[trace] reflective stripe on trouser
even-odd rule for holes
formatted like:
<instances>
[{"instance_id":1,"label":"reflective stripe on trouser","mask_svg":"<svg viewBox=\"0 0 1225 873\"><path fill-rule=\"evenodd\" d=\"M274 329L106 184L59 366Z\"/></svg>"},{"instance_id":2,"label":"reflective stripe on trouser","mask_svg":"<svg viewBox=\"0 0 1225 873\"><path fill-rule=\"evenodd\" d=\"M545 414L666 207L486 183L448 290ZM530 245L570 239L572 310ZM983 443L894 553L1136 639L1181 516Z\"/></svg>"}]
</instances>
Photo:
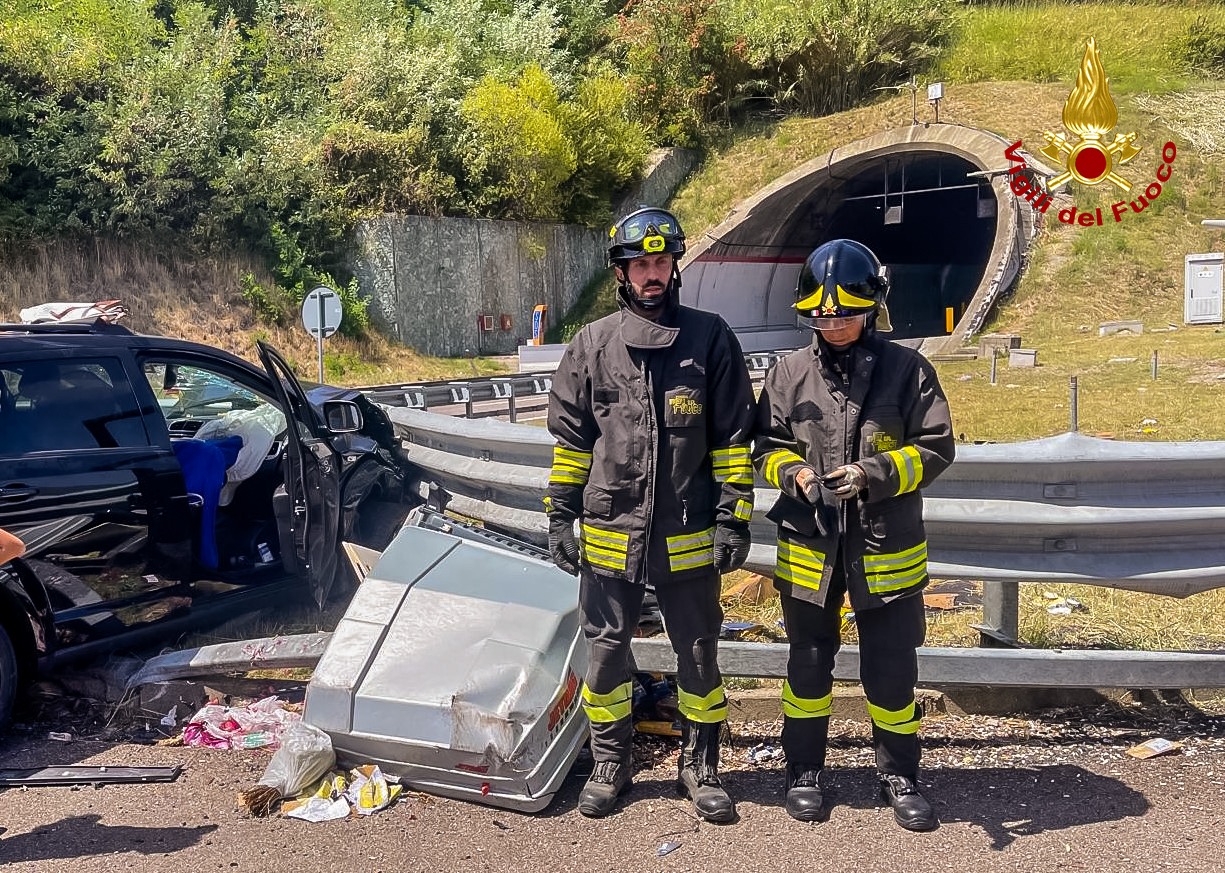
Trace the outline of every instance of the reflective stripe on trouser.
<instances>
[{"instance_id":1,"label":"reflective stripe on trouser","mask_svg":"<svg viewBox=\"0 0 1225 873\"><path fill-rule=\"evenodd\" d=\"M917 649L926 634L921 596L911 596L892 601L882 606L856 612L856 623L860 644L860 677L873 719L873 741L877 766L881 771L911 776L917 772L920 754L917 715L914 704L914 687L917 680ZM783 748L789 762L823 765L828 717L801 717L803 707L818 702L831 693L834 657L840 647L840 608L845 591L845 578L836 566L825 608L784 594L780 597L789 644L787 688L800 705L784 711Z\"/></svg>"},{"instance_id":2,"label":"reflective stripe on trouser","mask_svg":"<svg viewBox=\"0 0 1225 873\"><path fill-rule=\"evenodd\" d=\"M580 577L579 605L589 660L583 698L590 721L593 760L629 760L632 718L619 707L620 690L632 685L631 642L640 617L645 586L598 574L583 566ZM718 667L716 646L723 616L718 600L719 580L713 569L685 582L666 582L655 590L666 629L678 658L678 685L697 710L722 721L726 706Z\"/></svg>"},{"instance_id":3,"label":"reflective stripe on trouser","mask_svg":"<svg viewBox=\"0 0 1225 873\"><path fill-rule=\"evenodd\" d=\"M917 681L917 647L923 644L926 629L922 596L917 593L890 602L880 607L856 612L856 623L860 641L861 679L873 724L873 737L877 767L882 772L913 776L917 774L920 759L919 716L915 702L914 687Z\"/></svg>"}]
</instances>

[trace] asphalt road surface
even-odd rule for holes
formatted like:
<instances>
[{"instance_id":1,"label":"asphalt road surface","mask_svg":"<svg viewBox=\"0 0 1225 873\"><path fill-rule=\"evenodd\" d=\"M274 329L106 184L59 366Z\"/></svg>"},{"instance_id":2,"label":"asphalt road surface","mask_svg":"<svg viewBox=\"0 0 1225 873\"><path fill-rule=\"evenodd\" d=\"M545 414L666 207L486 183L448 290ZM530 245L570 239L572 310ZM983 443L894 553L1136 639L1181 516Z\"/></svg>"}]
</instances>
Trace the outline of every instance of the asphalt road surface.
<instances>
[{"instance_id":1,"label":"asphalt road surface","mask_svg":"<svg viewBox=\"0 0 1225 873\"><path fill-rule=\"evenodd\" d=\"M547 811L531 816L408 792L391 807L370 817L315 824L281 817L248 819L235 808L236 792L257 782L271 753L157 746L142 727L82 729L71 743L46 738L64 723L28 722L0 741L0 768L77 764L185 767L177 782L162 784L0 790L0 862L5 870L312 871L790 871L1095 871L1221 871L1225 866L1219 846L1225 811L1225 720L1187 707L1106 707L1028 717L937 716L926 719L923 785L943 821L938 831L922 834L905 832L878 803L864 724L835 722L830 759L834 782L830 819L817 825L794 822L780 807L781 762L750 763L750 751L778 743L778 724L740 724L724 750L726 787L738 801L739 821L729 825L700 824L674 792L676 740L639 736L635 783L619 811L603 821L586 820L574 808L584 775L573 772ZM1158 736L1183 744L1177 751L1143 760L1125 754L1135 743ZM680 846L660 857L664 842Z\"/></svg>"}]
</instances>

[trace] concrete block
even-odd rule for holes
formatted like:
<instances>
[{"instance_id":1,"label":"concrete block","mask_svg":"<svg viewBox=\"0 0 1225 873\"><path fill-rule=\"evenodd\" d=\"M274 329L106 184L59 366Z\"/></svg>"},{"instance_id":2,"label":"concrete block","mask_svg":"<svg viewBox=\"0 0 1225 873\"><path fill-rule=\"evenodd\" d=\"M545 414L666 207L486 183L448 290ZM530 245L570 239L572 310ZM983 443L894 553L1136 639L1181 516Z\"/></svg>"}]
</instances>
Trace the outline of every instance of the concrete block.
<instances>
[{"instance_id":1,"label":"concrete block","mask_svg":"<svg viewBox=\"0 0 1225 873\"><path fill-rule=\"evenodd\" d=\"M1037 366L1037 350L1033 349L1026 349L1017 348L1009 350L1009 356L1008 363L1009 367L1024 368L1032 368Z\"/></svg>"},{"instance_id":2,"label":"concrete block","mask_svg":"<svg viewBox=\"0 0 1225 873\"><path fill-rule=\"evenodd\" d=\"M1126 320L1121 321L1113 321L1103 322L1099 324L1099 336L1105 336L1120 333L1142 334L1143 330L1143 325L1142 321Z\"/></svg>"},{"instance_id":3,"label":"concrete block","mask_svg":"<svg viewBox=\"0 0 1225 873\"><path fill-rule=\"evenodd\" d=\"M992 334L979 337L978 353L980 357L987 357L992 354L998 354L1020 348L1021 339L1020 335L1002 334Z\"/></svg>"}]
</instances>

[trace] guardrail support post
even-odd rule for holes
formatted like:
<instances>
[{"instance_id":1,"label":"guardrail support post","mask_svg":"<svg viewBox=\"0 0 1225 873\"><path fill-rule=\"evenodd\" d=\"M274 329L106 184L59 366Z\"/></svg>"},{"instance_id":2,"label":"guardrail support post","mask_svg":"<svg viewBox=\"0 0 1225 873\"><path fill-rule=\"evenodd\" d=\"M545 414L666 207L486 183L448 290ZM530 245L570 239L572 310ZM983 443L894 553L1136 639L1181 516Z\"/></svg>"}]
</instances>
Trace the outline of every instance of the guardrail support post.
<instances>
[{"instance_id":1,"label":"guardrail support post","mask_svg":"<svg viewBox=\"0 0 1225 873\"><path fill-rule=\"evenodd\" d=\"M983 624L975 626L980 632L980 646L988 647L1004 645L1015 645L1018 634L1018 605L1019 583L1014 580L983 581Z\"/></svg>"}]
</instances>

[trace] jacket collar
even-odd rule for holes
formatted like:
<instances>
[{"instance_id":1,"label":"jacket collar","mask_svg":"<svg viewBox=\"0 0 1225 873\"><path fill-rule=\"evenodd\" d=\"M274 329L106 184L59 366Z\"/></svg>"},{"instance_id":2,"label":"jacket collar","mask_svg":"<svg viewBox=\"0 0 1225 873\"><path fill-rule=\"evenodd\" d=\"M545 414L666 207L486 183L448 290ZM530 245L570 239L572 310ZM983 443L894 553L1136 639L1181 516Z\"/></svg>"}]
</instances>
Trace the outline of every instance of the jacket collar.
<instances>
[{"instance_id":1,"label":"jacket collar","mask_svg":"<svg viewBox=\"0 0 1225 873\"><path fill-rule=\"evenodd\" d=\"M628 305L622 304L620 312L620 328L621 336L628 348L655 349L671 347L679 333L679 327L648 320L636 314Z\"/></svg>"}]
</instances>

